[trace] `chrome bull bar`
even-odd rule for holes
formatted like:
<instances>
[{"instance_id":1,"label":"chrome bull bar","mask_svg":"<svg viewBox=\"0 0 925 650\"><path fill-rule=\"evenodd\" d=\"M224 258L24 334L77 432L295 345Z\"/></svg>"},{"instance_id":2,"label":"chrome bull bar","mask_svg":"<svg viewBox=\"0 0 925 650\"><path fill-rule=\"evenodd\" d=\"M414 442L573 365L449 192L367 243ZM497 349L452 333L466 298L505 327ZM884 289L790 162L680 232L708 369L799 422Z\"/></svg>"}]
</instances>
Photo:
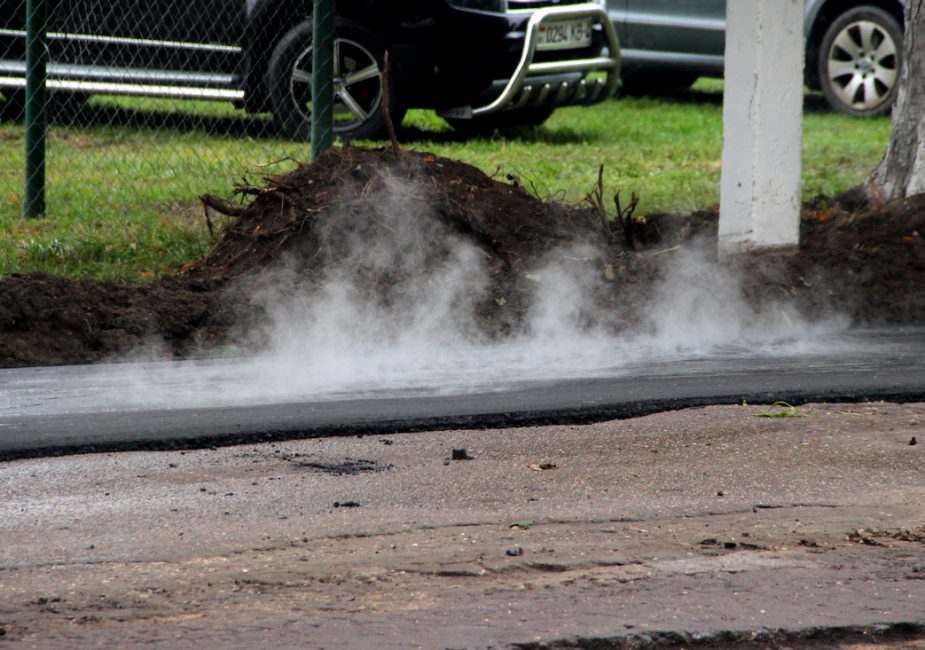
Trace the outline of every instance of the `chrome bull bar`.
<instances>
[{"instance_id":1,"label":"chrome bull bar","mask_svg":"<svg viewBox=\"0 0 925 650\"><path fill-rule=\"evenodd\" d=\"M619 84L620 54L619 42L612 24L605 10L597 4L584 4L537 9L531 16L526 27L524 45L519 62L513 74L497 98L487 105L475 108L469 107L460 107L439 112L443 116L459 118L477 118L499 112L537 106L557 106L569 104L589 104L604 100L614 95ZM568 20L576 18L590 18L601 24L610 56L600 56L580 59L540 62L533 61L537 49L540 27L546 21ZM571 73L588 73L594 71L607 71L606 79L563 81L553 84L549 83L531 84L526 82L532 76L547 76Z\"/></svg>"}]
</instances>

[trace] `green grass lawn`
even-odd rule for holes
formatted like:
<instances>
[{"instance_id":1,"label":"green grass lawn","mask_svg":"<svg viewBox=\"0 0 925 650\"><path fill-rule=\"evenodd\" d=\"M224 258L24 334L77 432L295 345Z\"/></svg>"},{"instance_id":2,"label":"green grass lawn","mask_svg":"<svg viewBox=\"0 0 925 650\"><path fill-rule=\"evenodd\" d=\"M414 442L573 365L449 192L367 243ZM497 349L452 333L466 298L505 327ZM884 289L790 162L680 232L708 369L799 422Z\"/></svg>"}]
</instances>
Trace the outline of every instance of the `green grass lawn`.
<instances>
[{"instance_id":1,"label":"green grass lawn","mask_svg":"<svg viewBox=\"0 0 925 650\"><path fill-rule=\"evenodd\" d=\"M282 172L310 156L309 146L262 135L266 119L249 119L229 105L187 102L179 106L156 100L94 98L89 107L92 118L51 128L47 168L48 217L38 220L20 218L23 198L23 125L0 123L0 276L17 272L44 271L70 276L139 281L175 269L205 252L212 245L197 197L204 192L230 196L234 183L245 177L258 184L262 175ZM637 214L656 211L687 212L718 203L722 133L721 83L702 81L691 92L672 98L624 98L595 106L560 109L542 128L500 138L461 140L431 112L411 111L400 134L405 148L424 150L470 163L501 180L512 174L542 197L577 202L595 186L599 165L605 165L605 189L608 197L618 190L626 197L633 191L641 198ZM890 119L859 120L823 111L820 97L807 96L804 130L803 196L838 193L861 182L878 162L889 140Z\"/></svg>"}]
</instances>

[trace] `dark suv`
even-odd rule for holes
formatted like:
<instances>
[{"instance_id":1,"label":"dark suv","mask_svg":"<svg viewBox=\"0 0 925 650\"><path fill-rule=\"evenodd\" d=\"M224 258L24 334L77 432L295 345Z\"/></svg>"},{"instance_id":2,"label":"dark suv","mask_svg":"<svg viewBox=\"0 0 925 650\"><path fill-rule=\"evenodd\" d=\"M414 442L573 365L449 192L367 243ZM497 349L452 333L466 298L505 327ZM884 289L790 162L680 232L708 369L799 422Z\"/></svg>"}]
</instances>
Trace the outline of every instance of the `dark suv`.
<instances>
[{"instance_id":1,"label":"dark suv","mask_svg":"<svg viewBox=\"0 0 925 650\"><path fill-rule=\"evenodd\" d=\"M372 137L382 133L382 71L385 51L391 53L390 116L397 125L409 107L435 109L459 129L542 123L558 105L598 103L612 95L619 80L619 46L602 1L562 0L338 0L336 6L335 75L335 131L343 137ZM49 90L77 95L112 94L228 100L253 113L270 111L288 136L307 139L309 133L312 42L311 0L124 0L48 0ZM25 77L25 0L0 0L0 90L7 98L7 113L21 106Z\"/></svg>"}]
</instances>

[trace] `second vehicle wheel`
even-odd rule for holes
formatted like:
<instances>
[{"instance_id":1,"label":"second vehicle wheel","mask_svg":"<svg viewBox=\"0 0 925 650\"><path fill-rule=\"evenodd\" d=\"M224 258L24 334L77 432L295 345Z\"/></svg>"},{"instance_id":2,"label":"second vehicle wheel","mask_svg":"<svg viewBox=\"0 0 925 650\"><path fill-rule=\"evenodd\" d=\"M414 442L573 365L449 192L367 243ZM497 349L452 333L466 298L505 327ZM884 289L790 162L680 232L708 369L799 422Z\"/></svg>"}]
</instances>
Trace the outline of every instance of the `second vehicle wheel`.
<instances>
[{"instance_id":1,"label":"second vehicle wheel","mask_svg":"<svg viewBox=\"0 0 925 650\"><path fill-rule=\"evenodd\" d=\"M903 58L903 38L901 25L891 14L874 6L860 6L852 9L839 16L827 29L822 39L817 62L819 81L827 101L835 110L860 117L882 115L889 111L895 97Z\"/></svg>"},{"instance_id":2,"label":"second vehicle wheel","mask_svg":"<svg viewBox=\"0 0 925 650\"><path fill-rule=\"evenodd\" d=\"M344 139L375 138L384 133L382 78L385 48L381 41L358 24L338 19L334 47L334 103L333 130L335 135ZM271 104L274 117L286 134L295 139L310 140L312 104L312 21L305 21L293 28L279 41L271 57L269 67L269 83ZM390 116L394 125L399 126L404 114L394 74L389 83Z\"/></svg>"}]
</instances>

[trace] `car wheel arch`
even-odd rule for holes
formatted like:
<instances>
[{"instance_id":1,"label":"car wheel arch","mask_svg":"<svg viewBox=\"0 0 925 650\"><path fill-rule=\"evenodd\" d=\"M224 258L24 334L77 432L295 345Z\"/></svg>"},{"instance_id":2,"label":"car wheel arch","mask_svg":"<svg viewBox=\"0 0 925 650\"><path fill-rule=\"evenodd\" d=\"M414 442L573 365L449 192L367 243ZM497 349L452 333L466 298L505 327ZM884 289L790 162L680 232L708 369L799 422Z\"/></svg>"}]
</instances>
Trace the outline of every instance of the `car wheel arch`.
<instances>
[{"instance_id":1,"label":"car wheel arch","mask_svg":"<svg viewBox=\"0 0 925 650\"><path fill-rule=\"evenodd\" d=\"M872 117L887 114L895 100L903 61L904 31L902 19L885 7L883 1L868 0L845 5L826 25L813 59L806 62L816 68L818 83L828 105L836 111L859 117Z\"/></svg>"},{"instance_id":2,"label":"car wheel arch","mask_svg":"<svg viewBox=\"0 0 925 650\"><path fill-rule=\"evenodd\" d=\"M335 135L345 140L376 138L386 131L386 109L382 70L387 46L373 31L360 24L339 16L336 20L335 59L341 62L341 72L335 72L335 108L332 127ZM297 140L310 139L311 115L311 96L310 79L303 73L311 68L311 46L313 26L310 20L306 20L295 27L280 40L271 57L268 84L274 120L284 133ZM389 117L396 126L400 123L405 111L400 84L394 77L389 77Z\"/></svg>"},{"instance_id":3,"label":"car wheel arch","mask_svg":"<svg viewBox=\"0 0 925 650\"><path fill-rule=\"evenodd\" d=\"M807 21L810 26L806 35L806 53L805 66L807 85L817 91L822 87L817 70L817 64L821 42L829 26L841 15L856 8L868 6L878 8L890 14L902 25L904 18L904 12L903 3L898 0L852 0L848 2L844 0L820 0L808 9Z\"/></svg>"},{"instance_id":4,"label":"car wheel arch","mask_svg":"<svg viewBox=\"0 0 925 650\"><path fill-rule=\"evenodd\" d=\"M244 50L246 64L243 73L246 80L245 89L248 95L247 105L267 109L270 90L266 82L269 75L269 62L274 50L281 39L296 25L311 18L311 3L307 3L303 0L257 0L249 14L242 34L241 45ZM368 0L337 0L337 15L348 18L363 25L365 16L368 20Z\"/></svg>"}]
</instances>

